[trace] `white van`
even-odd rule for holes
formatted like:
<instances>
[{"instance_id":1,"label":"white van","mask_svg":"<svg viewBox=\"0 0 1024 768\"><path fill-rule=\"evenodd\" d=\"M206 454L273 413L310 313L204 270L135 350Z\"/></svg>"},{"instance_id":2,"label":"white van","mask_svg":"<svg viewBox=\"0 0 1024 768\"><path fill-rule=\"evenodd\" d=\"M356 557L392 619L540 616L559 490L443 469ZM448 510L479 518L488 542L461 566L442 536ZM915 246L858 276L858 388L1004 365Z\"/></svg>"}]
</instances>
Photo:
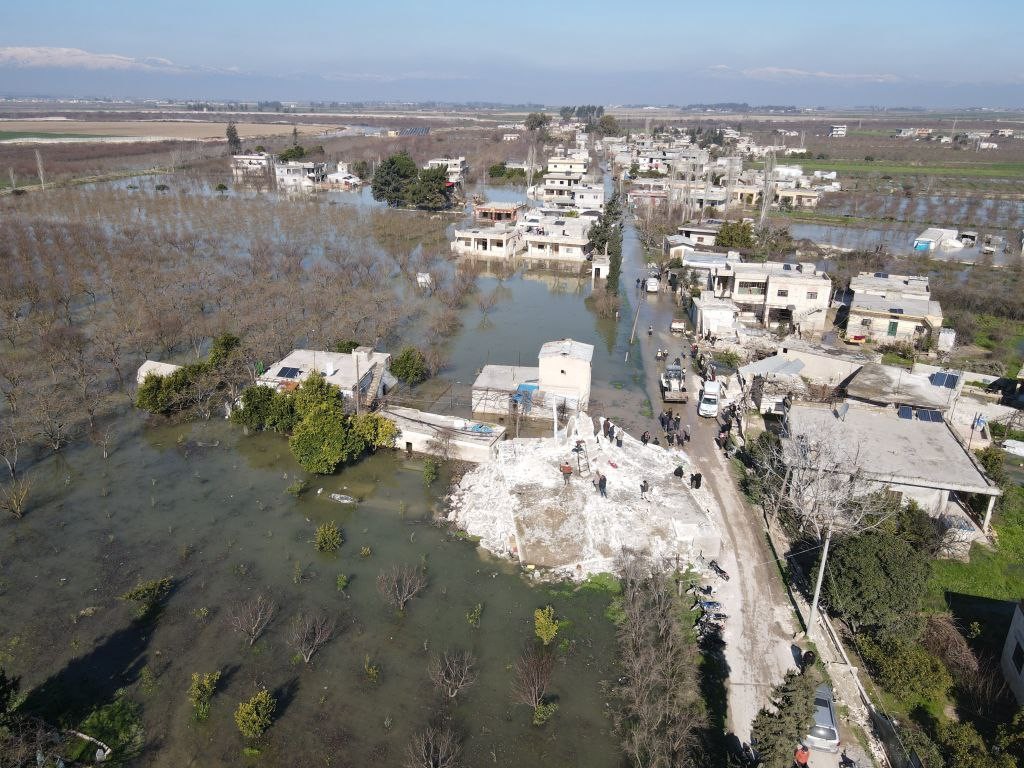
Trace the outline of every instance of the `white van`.
<instances>
[{"instance_id":1,"label":"white van","mask_svg":"<svg viewBox=\"0 0 1024 768\"><path fill-rule=\"evenodd\" d=\"M658 278L654 277L651 277L646 280L646 293L657 293L660 289L660 282Z\"/></svg>"},{"instance_id":2,"label":"white van","mask_svg":"<svg viewBox=\"0 0 1024 768\"><path fill-rule=\"evenodd\" d=\"M698 415L702 417L710 417L714 418L718 416L720 408L721 390L721 384L717 381L707 381L701 391L698 407Z\"/></svg>"}]
</instances>

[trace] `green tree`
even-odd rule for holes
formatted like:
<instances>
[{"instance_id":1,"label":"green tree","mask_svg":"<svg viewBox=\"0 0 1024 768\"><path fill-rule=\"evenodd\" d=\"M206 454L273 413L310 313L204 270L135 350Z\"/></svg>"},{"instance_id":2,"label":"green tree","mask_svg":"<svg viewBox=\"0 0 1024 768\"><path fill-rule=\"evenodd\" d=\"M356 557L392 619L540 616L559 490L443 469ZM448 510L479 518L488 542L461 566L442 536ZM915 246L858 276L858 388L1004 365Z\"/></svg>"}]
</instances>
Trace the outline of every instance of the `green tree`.
<instances>
[{"instance_id":1,"label":"green tree","mask_svg":"<svg viewBox=\"0 0 1024 768\"><path fill-rule=\"evenodd\" d=\"M411 157L406 153L402 152L389 157L378 166L374 174L371 184L371 192L374 199L394 207L407 204L410 185L419 178L417 167Z\"/></svg>"},{"instance_id":2,"label":"green tree","mask_svg":"<svg viewBox=\"0 0 1024 768\"><path fill-rule=\"evenodd\" d=\"M366 445L362 438L351 428L351 420L339 404L321 403L310 410L295 427L289 440L289 446L293 455L302 468L310 473L323 474L333 473L340 464L352 461L365 451Z\"/></svg>"},{"instance_id":3,"label":"green tree","mask_svg":"<svg viewBox=\"0 0 1024 768\"><path fill-rule=\"evenodd\" d=\"M411 346L406 346L400 352L396 358L392 361L390 370L400 380L411 386L424 381L428 376L429 372L424 355L418 350Z\"/></svg>"},{"instance_id":4,"label":"green tree","mask_svg":"<svg viewBox=\"0 0 1024 768\"><path fill-rule=\"evenodd\" d=\"M240 703L235 713L235 722L242 736L248 740L253 741L260 739L272 722L274 712L276 708L276 701L266 688L263 688L248 700Z\"/></svg>"},{"instance_id":5,"label":"green tree","mask_svg":"<svg viewBox=\"0 0 1024 768\"><path fill-rule=\"evenodd\" d=\"M751 225L749 223L737 222L724 222L721 226L716 237L716 245L722 247L748 249L754 247L754 237Z\"/></svg>"},{"instance_id":6,"label":"green tree","mask_svg":"<svg viewBox=\"0 0 1024 768\"><path fill-rule=\"evenodd\" d=\"M298 418L302 419L316 407L324 404L333 405L340 405L341 401L340 390L335 386L327 382L323 374L319 371L312 371L302 382L295 392L294 398L295 402L295 411Z\"/></svg>"},{"instance_id":7,"label":"green tree","mask_svg":"<svg viewBox=\"0 0 1024 768\"><path fill-rule=\"evenodd\" d=\"M137 614L139 618L144 618L153 612L169 596L175 583L168 576L160 579L139 583L136 587L121 595L121 599L137 603Z\"/></svg>"},{"instance_id":8,"label":"green tree","mask_svg":"<svg viewBox=\"0 0 1024 768\"><path fill-rule=\"evenodd\" d=\"M905 622L917 615L930 574L930 563L927 553L888 533L872 530L859 535L846 537L834 546L823 587L825 598L832 612L844 620L855 633L864 630L887 633L906 630Z\"/></svg>"},{"instance_id":9,"label":"green tree","mask_svg":"<svg viewBox=\"0 0 1024 768\"><path fill-rule=\"evenodd\" d=\"M991 445L975 452L986 473L995 483L1001 487L1007 484L1009 480L1009 476L1005 466L1006 454L1004 450L995 445Z\"/></svg>"},{"instance_id":10,"label":"green tree","mask_svg":"<svg viewBox=\"0 0 1024 768\"><path fill-rule=\"evenodd\" d=\"M231 414L231 421L237 424L260 430L265 429L270 417L271 408L277 394L274 389L261 385L253 385L243 390L241 397L241 406L234 409Z\"/></svg>"},{"instance_id":11,"label":"green tree","mask_svg":"<svg viewBox=\"0 0 1024 768\"><path fill-rule=\"evenodd\" d=\"M370 163L365 160L358 160L351 164L351 172L356 176L364 180L369 178L371 169Z\"/></svg>"},{"instance_id":12,"label":"green tree","mask_svg":"<svg viewBox=\"0 0 1024 768\"><path fill-rule=\"evenodd\" d=\"M553 606L549 605L541 609L536 609L534 613L535 625L535 634L541 641L544 646L548 646L554 640L558 632L559 626Z\"/></svg>"},{"instance_id":13,"label":"green tree","mask_svg":"<svg viewBox=\"0 0 1024 768\"><path fill-rule=\"evenodd\" d=\"M241 141L237 129L236 123L233 120L228 122L225 133L229 150L233 154L238 154L241 150Z\"/></svg>"},{"instance_id":14,"label":"green tree","mask_svg":"<svg viewBox=\"0 0 1024 768\"><path fill-rule=\"evenodd\" d=\"M752 738L757 739L757 747L765 768L791 768L795 743L805 735L811 723L814 710L813 699L818 680L811 670L803 674L790 671L786 675L782 683L774 687L771 698L771 708L761 708L751 727Z\"/></svg>"},{"instance_id":15,"label":"green tree","mask_svg":"<svg viewBox=\"0 0 1024 768\"><path fill-rule=\"evenodd\" d=\"M947 768L977 768L981 766L988 768L1019 768L1019 765L1011 754L1002 753L998 755L991 755L983 738L971 724L966 722L947 722L938 724L936 731L937 740Z\"/></svg>"},{"instance_id":16,"label":"green tree","mask_svg":"<svg viewBox=\"0 0 1024 768\"><path fill-rule=\"evenodd\" d=\"M909 706L943 700L953 683L950 673L940 660L923 648L904 638L891 637L880 640L876 640L866 635L859 635L856 642L857 649L879 683L886 690L901 699Z\"/></svg>"},{"instance_id":17,"label":"green tree","mask_svg":"<svg viewBox=\"0 0 1024 768\"><path fill-rule=\"evenodd\" d=\"M197 721L203 721L207 719L210 711L212 698L221 675L220 671L204 674L192 673L190 686L188 690L188 697L195 711L194 716Z\"/></svg>"},{"instance_id":18,"label":"green tree","mask_svg":"<svg viewBox=\"0 0 1024 768\"><path fill-rule=\"evenodd\" d=\"M1018 765L1024 765L1024 707L1021 707L1016 713L1010 722L999 727L997 743L1003 753L1013 756L1018 761ZM3 693L2 683L0 683L0 717L2 717ZM2 672L0 672L0 681L2 681Z\"/></svg>"},{"instance_id":19,"label":"green tree","mask_svg":"<svg viewBox=\"0 0 1024 768\"><path fill-rule=\"evenodd\" d=\"M575 113L575 107L569 106L562 106L559 111L560 116L563 121L567 121L571 119Z\"/></svg>"},{"instance_id":20,"label":"green tree","mask_svg":"<svg viewBox=\"0 0 1024 768\"><path fill-rule=\"evenodd\" d=\"M614 116L606 114L601 117L597 124L596 132L602 136L617 136L621 135L622 131L621 127Z\"/></svg>"},{"instance_id":21,"label":"green tree","mask_svg":"<svg viewBox=\"0 0 1024 768\"><path fill-rule=\"evenodd\" d=\"M343 542L343 537L340 529L334 521L328 521L317 527L315 534L315 547L318 552L335 553L341 546Z\"/></svg>"},{"instance_id":22,"label":"green tree","mask_svg":"<svg viewBox=\"0 0 1024 768\"><path fill-rule=\"evenodd\" d=\"M546 113L532 112L526 116L524 123L527 129L532 132L546 128L550 122L550 118Z\"/></svg>"},{"instance_id":23,"label":"green tree","mask_svg":"<svg viewBox=\"0 0 1024 768\"><path fill-rule=\"evenodd\" d=\"M332 348L334 352L345 354L349 354L362 344L358 341L349 339L347 340L340 341L334 344Z\"/></svg>"},{"instance_id":24,"label":"green tree","mask_svg":"<svg viewBox=\"0 0 1024 768\"><path fill-rule=\"evenodd\" d=\"M425 486L430 487L438 478L440 470L440 463L438 459L432 456L428 456L424 461L423 480Z\"/></svg>"},{"instance_id":25,"label":"green tree","mask_svg":"<svg viewBox=\"0 0 1024 768\"><path fill-rule=\"evenodd\" d=\"M352 420L352 426L357 435L371 448L393 447L399 434L397 424L379 413L363 413L355 416Z\"/></svg>"},{"instance_id":26,"label":"green tree","mask_svg":"<svg viewBox=\"0 0 1024 768\"><path fill-rule=\"evenodd\" d=\"M450 200L448 186L447 172L444 166L426 169L421 169L417 179L409 185L407 193L407 203L419 208L431 210L438 210L450 206Z\"/></svg>"},{"instance_id":27,"label":"green tree","mask_svg":"<svg viewBox=\"0 0 1024 768\"><path fill-rule=\"evenodd\" d=\"M507 169L505 161L491 165L488 170L488 176L493 179L500 179L505 177Z\"/></svg>"},{"instance_id":28,"label":"green tree","mask_svg":"<svg viewBox=\"0 0 1024 768\"><path fill-rule=\"evenodd\" d=\"M279 153L278 158L279 161L284 162L295 161L303 159L307 155L305 148L299 144L286 149Z\"/></svg>"}]
</instances>

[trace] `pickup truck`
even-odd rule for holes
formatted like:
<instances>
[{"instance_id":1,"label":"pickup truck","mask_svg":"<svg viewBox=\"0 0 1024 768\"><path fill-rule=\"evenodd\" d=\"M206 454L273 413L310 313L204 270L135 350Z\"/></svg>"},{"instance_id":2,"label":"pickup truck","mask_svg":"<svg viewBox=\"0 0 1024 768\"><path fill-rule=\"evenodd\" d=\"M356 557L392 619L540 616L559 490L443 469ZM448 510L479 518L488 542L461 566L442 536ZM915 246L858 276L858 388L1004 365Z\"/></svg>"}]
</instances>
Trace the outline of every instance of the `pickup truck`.
<instances>
[{"instance_id":1,"label":"pickup truck","mask_svg":"<svg viewBox=\"0 0 1024 768\"><path fill-rule=\"evenodd\" d=\"M661 375L660 380L663 402L673 402L684 403L688 402L688 395L686 389L684 372L681 366L673 364L669 364Z\"/></svg>"},{"instance_id":2,"label":"pickup truck","mask_svg":"<svg viewBox=\"0 0 1024 768\"><path fill-rule=\"evenodd\" d=\"M674 335L680 335L685 333L687 329L685 320L681 319L673 319L670 326L670 332Z\"/></svg>"}]
</instances>

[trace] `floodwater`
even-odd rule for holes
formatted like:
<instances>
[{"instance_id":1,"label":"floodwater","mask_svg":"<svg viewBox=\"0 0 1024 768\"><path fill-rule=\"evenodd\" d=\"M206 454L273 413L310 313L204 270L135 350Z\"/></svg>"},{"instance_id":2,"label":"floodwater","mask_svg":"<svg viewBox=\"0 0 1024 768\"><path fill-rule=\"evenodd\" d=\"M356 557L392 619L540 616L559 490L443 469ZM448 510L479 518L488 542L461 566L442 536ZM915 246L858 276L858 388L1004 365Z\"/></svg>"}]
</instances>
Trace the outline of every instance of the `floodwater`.
<instances>
[{"instance_id":1,"label":"floodwater","mask_svg":"<svg viewBox=\"0 0 1024 768\"><path fill-rule=\"evenodd\" d=\"M926 228L918 226L908 227L904 225L890 229L853 226L801 223L791 223L786 226L794 239L808 239L820 244L851 250L872 250L883 244L891 253L913 255L913 240ZM1016 255L999 252L989 255L983 255L978 247L941 248L928 252L928 257L934 260L973 264L982 259L990 259L994 265L1005 266L1011 263Z\"/></svg>"},{"instance_id":2,"label":"floodwater","mask_svg":"<svg viewBox=\"0 0 1024 768\"><path fill-rule=\"evenodd\" d=\"M274 724L262 744L262 765L399 765L410 736L442 709L425 673L429 653L447 648L469 648L478 658L479 680L451 709L452 722L463 738L464 765L618 766L620 752L611 731L604 686L614 679L614 628L604 616L609 597L596 592L532 585L516 565L496 559L429 522L443 495L443 481L424 489L420 461L387 450L327 478L312 477L310 491L295 499L285 489L305 474L294 464L283 436L251 435L224 421L175 426L155 426L127 406L116 422L117 444L107 461L85 441L35 466L36 502L24 519L0 521L0 657L7 671L20 676L32 707L76 725L92 705L109 702L119 688L140 705L146 745L134 764L167 767L239 765L243 745L231 718L238 703L264 684L279 698ZM464 325L450 343L450 365L431 391L436 404L464 413L475 372L486 363L535 365L541 343L566 336L594 344L592 411L614 415L628 430L648 407L638 354L626 362L633 309L625 300L620 321L600 318L584 304L592 289L589 278L520 270L508 275L480 274L478 296L496 291L494 305L486 310L472 300L462 313ZM532 612L549 602L566 621L551 689L560 709L544 728L531 726L529 709L510 700L514 659L533 635ZM395 563L427 567L431 584L401 618L382 602L375 585L376 574ZM337 635L308 665L296 660L287 642L289 621L301 611L322 611L338 619ZM272 595L281 608L263 638L251 648L227 627L227 605L261 593ZM173 576L176 588L155 624L137 624L119 595L142 580ZM194 724L186 695L191 672L223 671L209 722ZM316 554L311 542L317 525L332 519L342 527L346 541L337 555ZM627 230L624 273L642 263L635 237ZM357 506L341 505L327 499L333 491L358 498ZM479 629L465 618L478 602L484 606ZM364 669L366 663L380 666L380 682L370 683ZM335 194L361 205L366 192ZM339 573L351 578L345 593L335 586Z\"/></svg>"}]
</instances>

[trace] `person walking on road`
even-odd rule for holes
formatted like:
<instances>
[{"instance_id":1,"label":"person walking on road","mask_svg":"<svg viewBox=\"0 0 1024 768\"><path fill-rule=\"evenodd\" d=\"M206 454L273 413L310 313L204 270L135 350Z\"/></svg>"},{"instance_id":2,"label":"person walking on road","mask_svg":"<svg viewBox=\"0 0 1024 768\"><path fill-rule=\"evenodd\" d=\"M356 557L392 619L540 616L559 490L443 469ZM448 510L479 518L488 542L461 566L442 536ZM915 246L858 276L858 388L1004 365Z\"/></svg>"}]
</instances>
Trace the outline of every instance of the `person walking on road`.
<instances>
[{"instance_id":1,"label":"person walking on road","mask_svg":"<svg viewBox=\"0 0 1024 768\"><path fill-rule=\"evenodd\" d=\"M683 432L682 434L684 443L688 443L690 440L690 431L691 429L689 423L683 428Z\"/></svg>"},{"instance_id":2,"label":"person walking on road","mask_svg":"<svg viewBox=\"0 0 1024 768\"><path fill-rule=\"evenodd\" d=\"M641 436L641 441L644 446L646 446L650 440L650 435L649 431L645 431Z\"/></svg>"},{"instance_id":3,"label":"person walking on road","mask_svg":"<svg viewBox=\"0 0 1024 768\"><path fill-rule=\"evenodd\" d=\"M648 500L646 495L650 489L650 485L646 479L641 482L640 487L640 500Z\"/></svg>"},{"instance_id":4,"label":"person walking on road","mask_svg":"<svg viewBox=\"0 0 1024 768\"><path fill-rule=\"evenodd\" d=\"M600 475L599 473L598 488L601 497L607 497L606 491L607 483L607 478L602 472Z\"/></svg>"}]
</instances>

